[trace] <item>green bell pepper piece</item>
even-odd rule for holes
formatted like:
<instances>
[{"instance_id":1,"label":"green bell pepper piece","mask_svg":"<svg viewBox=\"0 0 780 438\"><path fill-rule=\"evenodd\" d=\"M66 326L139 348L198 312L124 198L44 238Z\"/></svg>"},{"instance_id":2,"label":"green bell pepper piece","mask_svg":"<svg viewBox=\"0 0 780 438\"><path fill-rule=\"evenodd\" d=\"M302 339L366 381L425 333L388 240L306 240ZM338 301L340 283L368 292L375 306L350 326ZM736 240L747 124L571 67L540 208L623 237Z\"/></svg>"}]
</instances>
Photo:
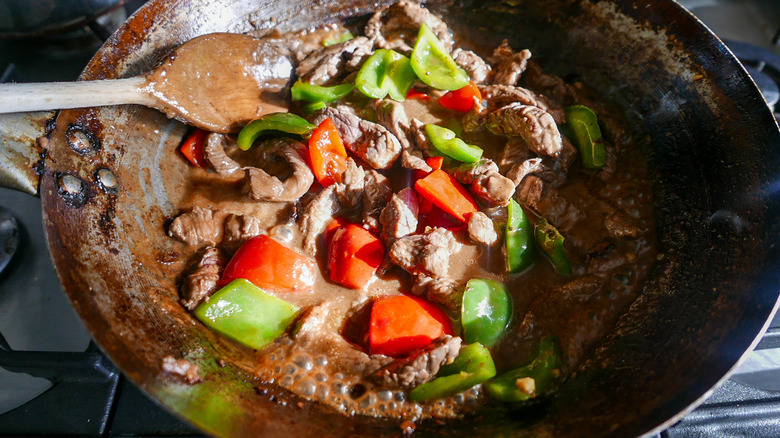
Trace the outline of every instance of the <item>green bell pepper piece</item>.
<instances>
[{"instance_id":1,"label":"green bell pepper piece","mask_svg":"<svg viewBox=\"0 0 780 438\"><path fill-rule=\"evenodd\" d=\"M514 199L511 199L508 208L508 220L506 226L506 236L505 241L507 268L508 272L513 273L522 272L533 264L535 257L535 248L534 227L522 208Z\"/></svg>"},{"instance_id":2,"label":"green bell pepper piece","mask_svg":"<svg viewBox=\"0 0 780 438\"><path fill-rule=\"evenodd\" d=\"M354 35L348 30L344 31L331 37L324 39L322 43L323 47L328 47L332 45L344 42L350 40L354 38Z\"/></svg>"},{"instance_id":3,"label":"green bell pepper piece","mask_svg":"<svg viewBox=\"0 0 780 438\"><path fill-rule=\"evenodd\" d=\"M483 150L477 146L469 145L459 138L457 138L455 132L443 127L431 124L426 124L424 128L429 139L434 148L443 154L458 161L471 163L479 161L483 154Z\"/></svg>"},{"instance_id":4,"label":"green bell pepper piece","mask_svg":"<svg viewBox=\"0 0 780 438\"><path fill-rule=\"evenodd\" d=\"M429 400L451 396L466 390L495 376L496 372L495 366L489 351L482 344L475 343L462 348L453 363L442 367L436 379L418 386L410 392L410 400L416 402Z\"/></svg>"},{"instance_id":5,"label":"green bell pepper piece","mask_svg":"<svg viewBox=\"0 0 780 438\"><path fill-rule=\"evenodd\" d=\"M341 99L354 89L354 85L346 83L334 86L320 86L303 82L298 79L291 88L291 96L293 101L300 101L329 103Z\"/></svg>"},{"instance_id":6,"label":"green bell pepper piece","mask_svg":"<svg viewBox=\"0 0 780 438\"><path fill-rule=\"evenodd\" d=\"M293 321L296 315L298 308L287 302L276 297L269 295L246 279L236 279L213 294L208 301L203 303L197 307L194 313L196 318L212 329L251 348L260 349L281 335Z\"/></svg>"},{"instance_id":7,"label":"green bell pepper piece","mask_svg":"<svg viewBox=\"0 0 780 438\"><path fill-rule=\"evenodd\" d=\"M444 46L426 24L422 24L411 57L411 65L418 78L427 85L442 90L456 90L468 85L470 79L468 73L457 65Z\"/></svg>"},{"instance_id":8,"label":"green bell pepper piece","mask_svg":"<svg viewBox=\"0 0 780 438\"><path fill-rule=\"evenodd\" d=\"M551 337L546 337L540 341L535 357L530 363L507 372L487 382L485 388L488 394L494 399L505 402L520 402L532 399L550 390L560 378L561 359L555 340Z\"/></svg>"},{"instance_id":9,"label":"green bell pepper piece","mask_svg":"<svg viewBox=\"0 0 780 438\"><path fill-rule=\"evenodd\" d=\"M572 265L568 255L564 247L564 238L557 229L553 226L544 218L540 218L536 223L535 234L535 239L538 246L554 265L558 273L567 276L572 274Z\"/></svg>"},{"instance_id":10,"label":"green bell pepper piece","mask_svg":"<svg viewBox=\"0 0 780 438\"><path fill-rule=\"evenodd\" d=\"M257 138L272 131L278 131L305 136L310 134L316 127L301 117L291 113L272 113L263 116L249 123L240 131L237 139L237 143L240 149L245 151L249 149Z\"/></svg>"},{"instance_id":11,"label":"green bell pepper piece","mask_svg":"<svg viewBox=\"0 0 780 438\"><path fill-rule=\"evenodd\" d=\"M588 107L580 105L566 107L565 110L567 121L567 133L571 136L573 141L579 150L582 164L584 168L593 170L600 169L605 163L605 152L603 139L598 123L596 114Z\"/></svg>"},{"instance_id":12,"label":"green bell pepper piece","mask_svg":"<svg viewBox=\"0 0 780 438\"><path fill-rule=\"evenodd\" d=\"M512 316L512 302L503 285L496 281L488 279L472 279L467 284L463 296L461 310L461 318L464 338L467 343L479 343L488 347L496 343L504 333Z\"/></svg>"},{"instance_id":13,"label":"green bell pepper piece","mask_svg":"<svg viewBox=\"0 0 780 438\"><path fill-rule=\"evenodd\" d=\"M404 101L408 92L415 80L415 74L411 67L409 58L395 51L386 49L379 49L366 60L355 78L355 87L366 95L376 99L381 99L388 95L395 101Z\"/></svg>"}]
</instances>

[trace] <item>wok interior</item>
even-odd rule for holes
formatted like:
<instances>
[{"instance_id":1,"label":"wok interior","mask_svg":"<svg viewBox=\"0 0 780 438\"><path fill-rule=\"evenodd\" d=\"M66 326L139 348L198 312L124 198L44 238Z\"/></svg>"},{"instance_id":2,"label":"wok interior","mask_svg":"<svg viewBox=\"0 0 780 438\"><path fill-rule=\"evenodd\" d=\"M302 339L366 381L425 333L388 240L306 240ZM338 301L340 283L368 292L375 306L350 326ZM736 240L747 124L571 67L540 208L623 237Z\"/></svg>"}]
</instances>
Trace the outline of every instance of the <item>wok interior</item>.
<instances>
[{"instance_id":1,"label":"wok interior","mask_svg":"<svg viewBox=\"0 0 780 438\"><path fill-rule=\"evenodd\" d=\"M613 332L550 401L522 409L496 408L443 427L432 422L417 424L417 433L435 432L456 435L535 434L549 432L560 436L646 433L691 404L724 376L756 338L776 303L780 268L773 242L778 242L778 198L764 191L778 173L779 133L757 90L727 51L678 5L664 1L583 2L551 1L427 3L458 33L488 49L507 37L512 47L529 48L545 68L568 79L580 79L624 111L633 128L645 134L645 148L656 177L655 197L662 256L643 292ZM67 293L98 342L124 372L163 405L206 430L219 435L340 434L398 434L398 422L360 417L348 418L312 403L296 408L296 398L250 376L253 353L230 345L199 324L177 303L176 281L189 260L180 260L165 232L168 219L180 210L188 191L197 190L198 182L189 180L187 166L175 151L186 128L152 110L136 107L62 111L56 124L41 187L50 248ZM83 79L134 75L150 69L159 57L193 36L218 31L245 32L254 26L296 29L371 12L372 2L254 2L226 1L228 6L182 0L151 1L113 36L86 69ZM159 365L163 356L186 357L199 365L205 381L191 387L161 373ZM67 128L78 125L98 137L102 148L86 155L74 154L65 141ZM63 174L75 175L85 182L86 194L83 205L57 193ZM112 170L120 183L118 194L102 189L94 174L99 167Z\"/></svg>"}]
</instances>

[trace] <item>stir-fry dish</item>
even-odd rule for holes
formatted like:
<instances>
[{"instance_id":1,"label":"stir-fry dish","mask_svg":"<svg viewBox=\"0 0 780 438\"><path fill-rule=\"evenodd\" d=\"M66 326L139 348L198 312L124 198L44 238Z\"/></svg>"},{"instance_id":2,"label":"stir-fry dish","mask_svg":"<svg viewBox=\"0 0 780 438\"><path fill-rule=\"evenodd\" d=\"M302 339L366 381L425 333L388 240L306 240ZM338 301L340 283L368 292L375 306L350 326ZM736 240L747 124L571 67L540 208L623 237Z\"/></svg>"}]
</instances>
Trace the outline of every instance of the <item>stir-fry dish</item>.
<instances>
[{"instance_id":1,"label":"stir-fry dish","mask_svg":"<svg viewBox=\"0 0 780 438\"><path fill-rule=\"evenodd\" d=\"M172 219L167 231L192 256L193 266L182 274L181 303L202 323L217 333L215 339L257 350L254 374L308 400L321 402L345 413L406 418L455 417L490 403L521 404L550 396L607 333L638 293L656 256L650 184L644 158L620 118L583 84L544 72L529 51L511 47L507 40L482 57L457 38L441 19L416 3L403 1L375 13L363 27L334 25L293 33L258 33L259 40L285 52L295 67L286 92L289 111L271 113L249 123L235 136L194 130L181 145L182 160L190 160L193 185L191 207Z\"/></svg>"}]
</instances>

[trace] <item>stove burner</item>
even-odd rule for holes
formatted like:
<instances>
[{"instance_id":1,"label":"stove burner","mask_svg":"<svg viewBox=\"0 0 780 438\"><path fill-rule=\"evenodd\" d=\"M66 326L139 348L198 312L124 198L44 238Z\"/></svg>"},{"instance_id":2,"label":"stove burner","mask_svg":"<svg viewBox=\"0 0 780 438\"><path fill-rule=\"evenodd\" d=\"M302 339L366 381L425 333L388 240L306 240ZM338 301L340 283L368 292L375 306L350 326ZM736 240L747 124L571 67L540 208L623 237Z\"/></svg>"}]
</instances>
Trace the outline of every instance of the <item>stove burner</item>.
<instances>
[{"instance_id":1,"label":"stove burner","mask_svg":"<svg viewBox=\"0 0 780 438\"><path fill-rule=\"evenodd\" d=\"M4 208L0 206L0 273L4 270L17 250L19 239L19 230L17 222L14 216Z\"/></svg>"}]
</instances>

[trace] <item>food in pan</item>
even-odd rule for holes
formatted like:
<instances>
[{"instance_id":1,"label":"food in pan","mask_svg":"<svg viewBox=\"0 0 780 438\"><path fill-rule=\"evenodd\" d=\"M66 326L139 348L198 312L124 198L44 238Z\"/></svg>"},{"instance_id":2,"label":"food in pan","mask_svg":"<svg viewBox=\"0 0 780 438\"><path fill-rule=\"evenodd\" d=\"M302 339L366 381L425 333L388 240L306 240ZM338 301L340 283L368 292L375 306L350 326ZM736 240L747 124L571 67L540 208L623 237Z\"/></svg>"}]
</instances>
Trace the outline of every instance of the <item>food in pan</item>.
<instances>
[{"instance_id":1,"label":"food in pan","mask_svg":"<svg viewBox=\"0 0 780 438\"><path fill-rule=\"evenodd\" d=\"M651 191L645 160L616 111L590 92L586 85L544 72L528 50L516 50L506 40L484 57L454 35L440 18L415 3L402 1L375 13L363 26L328 26L290 34L258 33L258 44L270 45L287 55L296 69L289 79L289 111L269 114L246 125L237 136L193 131L180 148L197 183L190 207L172 220L168 230L195 262L182 278L181 302L199 321L217 332L217 339L257 350L254 373L304 398L322 403L348 414L414 418L459 416L488 403L523 403L548 396L587 355L638 293L655 257Z\"/></svg>"}]
</instances>

